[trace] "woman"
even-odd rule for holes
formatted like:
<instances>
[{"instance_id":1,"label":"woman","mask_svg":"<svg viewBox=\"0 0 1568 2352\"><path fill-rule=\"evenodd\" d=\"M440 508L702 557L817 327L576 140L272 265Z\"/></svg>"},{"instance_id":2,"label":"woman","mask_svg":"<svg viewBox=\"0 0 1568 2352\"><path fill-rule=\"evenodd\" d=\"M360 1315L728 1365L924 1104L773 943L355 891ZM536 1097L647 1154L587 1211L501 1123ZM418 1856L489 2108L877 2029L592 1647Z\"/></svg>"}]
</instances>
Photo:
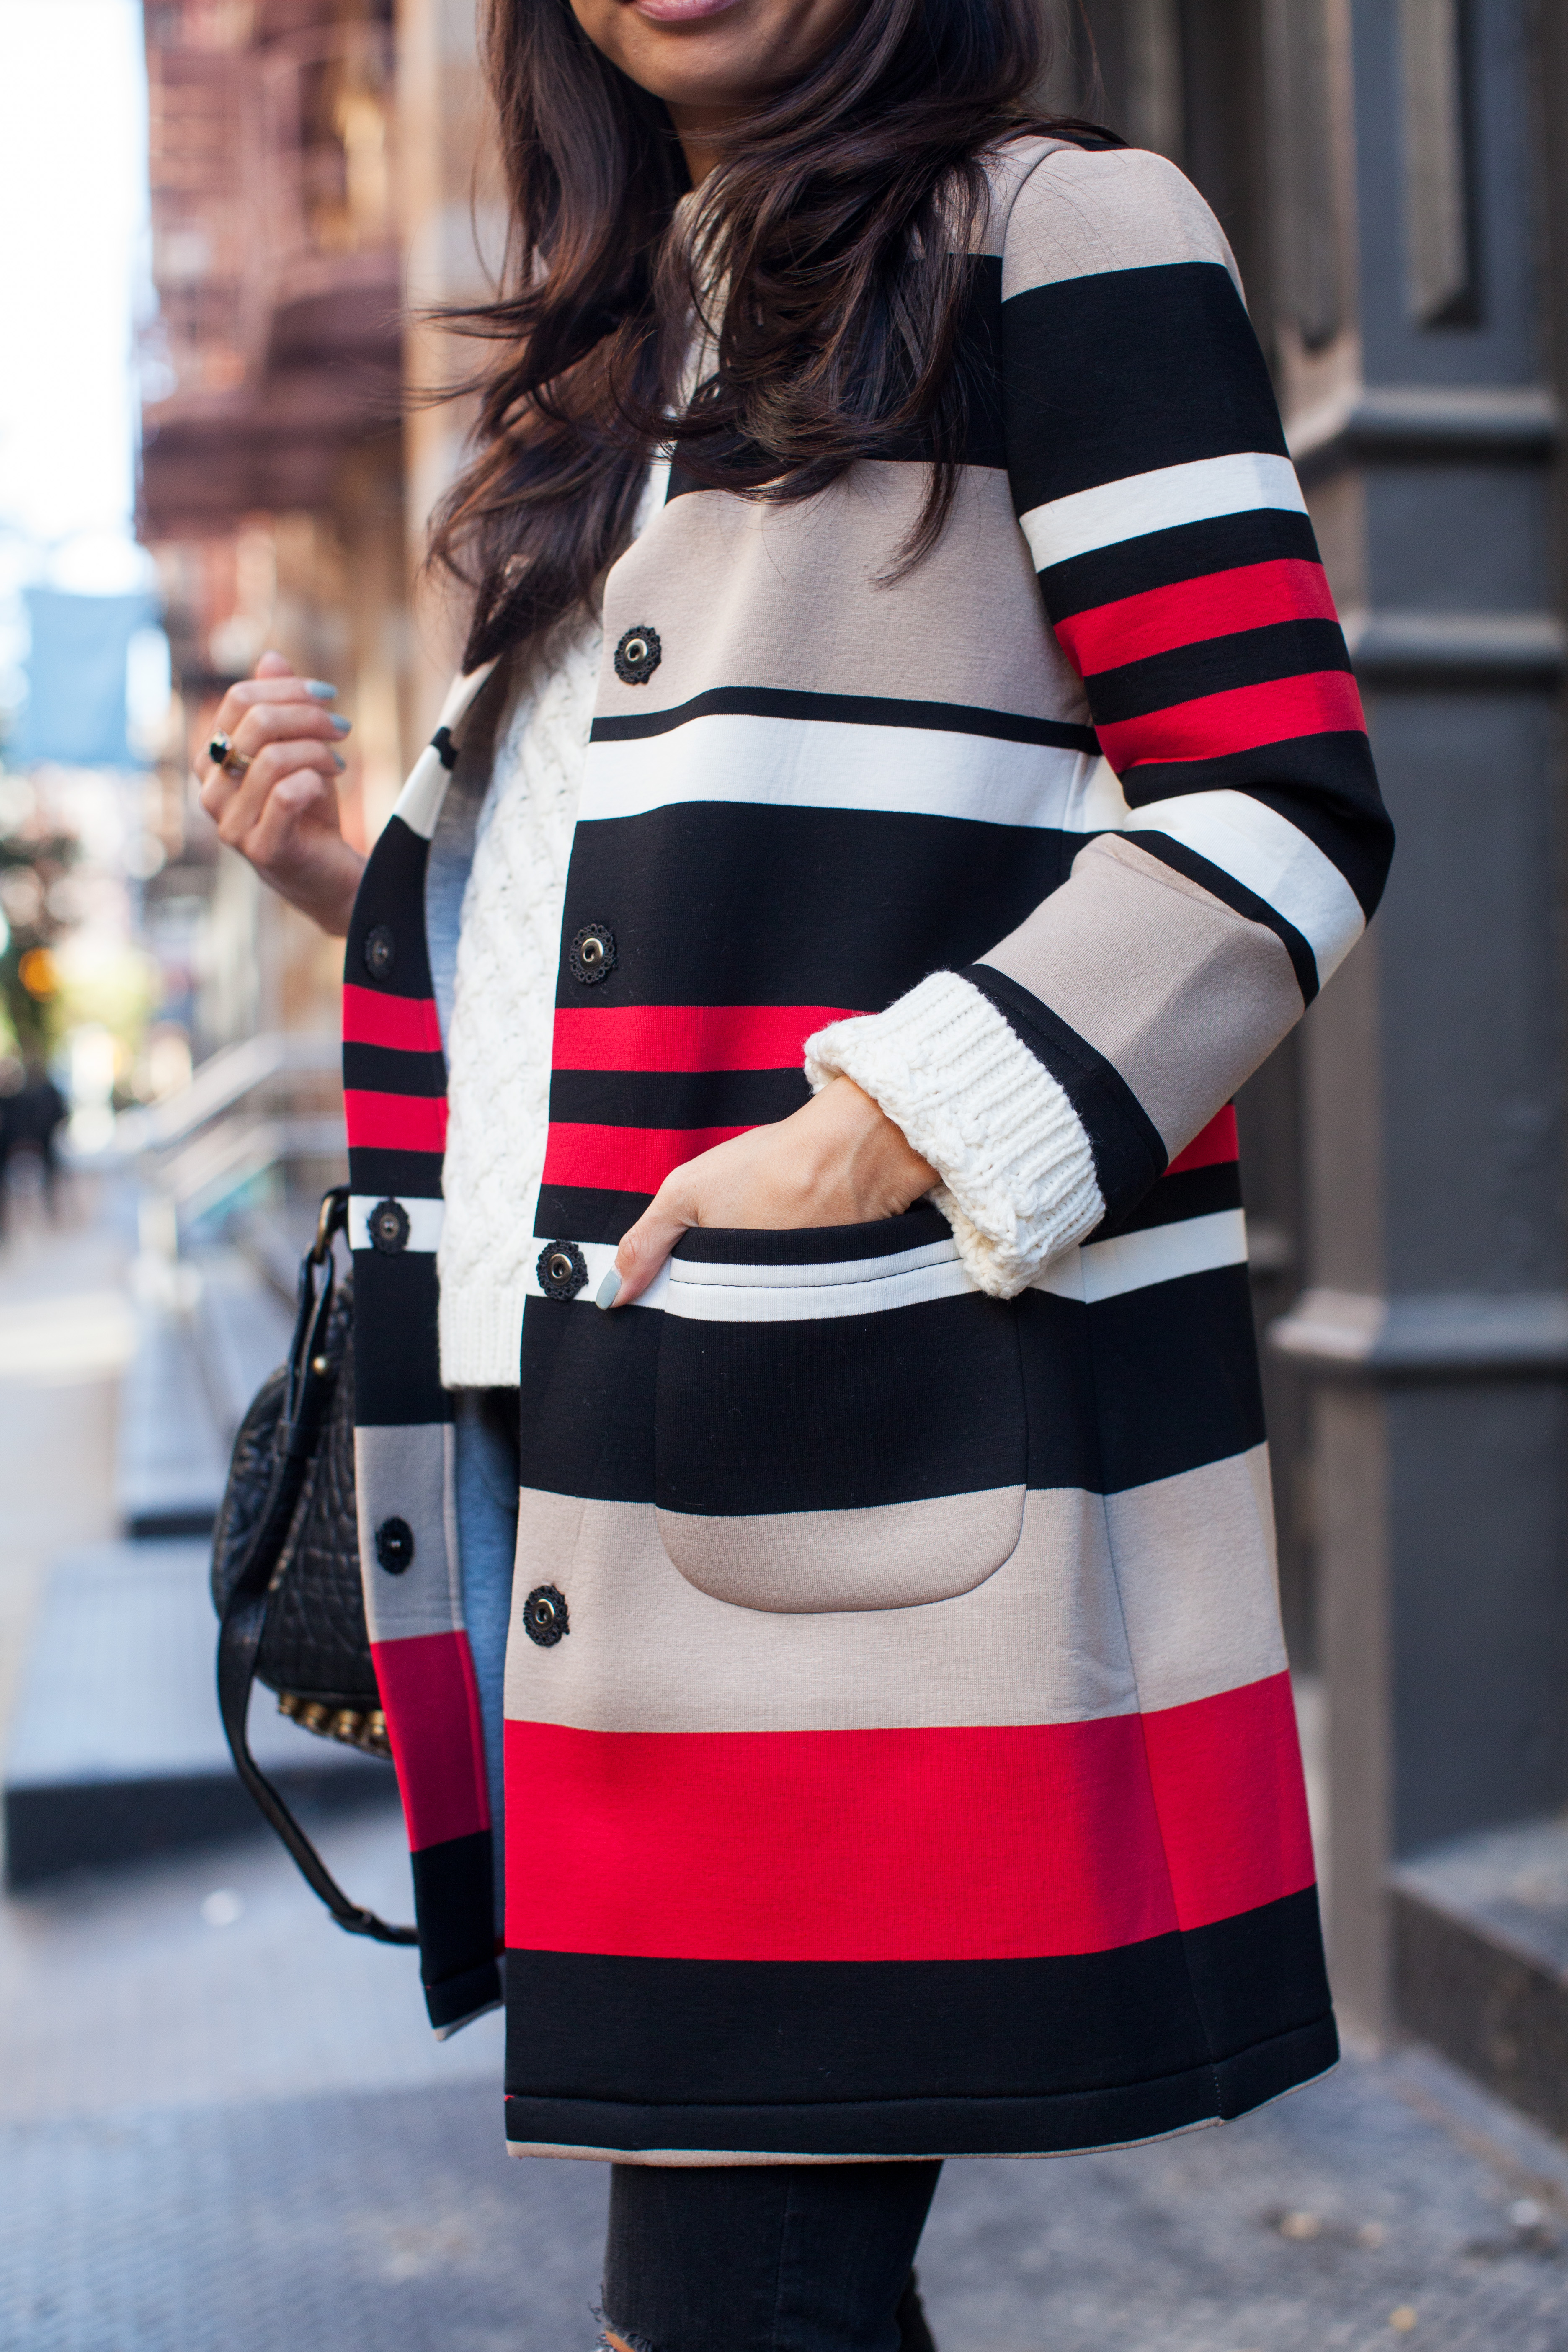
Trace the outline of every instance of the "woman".
<instances>
[{"instance_id":1,"label":"woman","mask_svg":"<svg viewBox=\"0 0 1568 2352\"><path fill-rule=\"evenodd\" d=\"M1115 2145L1231 2117L1320 2074L1335 2057L1274 1579L1230 1100L1363 929L1390 851L1350 667L1223 236L1171 165L1029 110L1042 60L1029 0L493 0L489 55L515 212L509 292L471 322L500 342L474 456L435 540L475 590L465 674L363 875L336 827L331 695L272 658L226 699L205 805L268 879L348 940L345 1045L357 1276L360 1512L368 1609L411 1836L430 2016L446 2033L499 1998L489 1873L505 1749L508 2137L515 2149L613 2160L605 2340L672 2352L876 2352L925 2341L910 2266L942 2157Z\"/></svg>"}]
</instances>

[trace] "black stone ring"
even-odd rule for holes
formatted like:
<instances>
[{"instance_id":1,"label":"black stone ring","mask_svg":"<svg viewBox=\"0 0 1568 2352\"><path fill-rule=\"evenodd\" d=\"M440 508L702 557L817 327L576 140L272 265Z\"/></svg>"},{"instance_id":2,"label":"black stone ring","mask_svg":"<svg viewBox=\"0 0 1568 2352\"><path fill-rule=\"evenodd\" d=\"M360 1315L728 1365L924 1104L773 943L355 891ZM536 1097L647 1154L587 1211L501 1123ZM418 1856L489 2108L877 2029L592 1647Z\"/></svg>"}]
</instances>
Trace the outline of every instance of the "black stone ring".
<instances>
[{"instance_id":1,"label":"black stone ring","mask_svg":"<svg viewBox=\"0 0 1568 2352\"><path fill-rule=\"evenodd\" d=\"M242 778L251 762L251 758L234 750L231 740L228 735L220 731L212 738L207 747L207 755L214 764L235 779Z\"/></svg>"}]
</instances>

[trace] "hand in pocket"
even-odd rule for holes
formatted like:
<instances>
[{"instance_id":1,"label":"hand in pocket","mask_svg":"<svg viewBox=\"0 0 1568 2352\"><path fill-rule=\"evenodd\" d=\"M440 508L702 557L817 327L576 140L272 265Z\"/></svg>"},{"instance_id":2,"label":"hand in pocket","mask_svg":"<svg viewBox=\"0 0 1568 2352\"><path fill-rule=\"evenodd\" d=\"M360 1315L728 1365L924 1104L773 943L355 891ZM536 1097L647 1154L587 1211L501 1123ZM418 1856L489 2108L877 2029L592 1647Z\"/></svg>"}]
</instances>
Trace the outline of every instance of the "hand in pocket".
<instances>
[{"instance_id":1,"label":"hand in pocket","mask_svg":"<svg viewBox=\"0 0 1568 2352\"><path fill-rule=\"evenodd\" d=\"M758 1230L796 1230L861 1223L899 1215L939 1181L938 1174L911 1147L874 1100L847 1077L835 1077L810 1103L783 1120L749 1130L685 1162L668 1177L647 1209L625 1235L597 1297L601 1307L629 1305L645 1291L685 1232L694 1227Z\"/></svg>"}]
</instances>

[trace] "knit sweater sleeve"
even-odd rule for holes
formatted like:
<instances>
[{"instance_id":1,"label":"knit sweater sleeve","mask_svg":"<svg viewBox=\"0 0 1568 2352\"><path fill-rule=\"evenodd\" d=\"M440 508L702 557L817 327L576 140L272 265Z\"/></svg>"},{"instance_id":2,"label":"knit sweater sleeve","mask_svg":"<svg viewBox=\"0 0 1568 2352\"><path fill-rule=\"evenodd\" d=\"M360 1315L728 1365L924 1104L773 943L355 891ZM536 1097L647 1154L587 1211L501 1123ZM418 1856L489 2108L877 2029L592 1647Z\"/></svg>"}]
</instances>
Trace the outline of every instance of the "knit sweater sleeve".
<instances>
[{"instance_id":1,"label":"knit sweater sleeve","mask_svg":"<svg viewBox=\"0 0 1568 2352\"><path fill-rule=\"evenodd\" d=\"M837 1023L807 1042L807 1074L815 1087L841 1071L867 1088L936 1169L962 1254L982 1288L1012 1297L1059 1250L1125 1214L1279 1041L1361 933L1381 894L1392 846L1350 664L1260 354L1221 232L1199 195L1173 167L1147 152L1064 149L1047 153L1018 184L1003 238L1000 357L1005 448L1013 500L1055 635L1081 676L1101 751L1119 781L1125 814L1079 848L1068 878L1011 932L961 971L934 973L882 1013Z\"/></svg>"}]
</instances>

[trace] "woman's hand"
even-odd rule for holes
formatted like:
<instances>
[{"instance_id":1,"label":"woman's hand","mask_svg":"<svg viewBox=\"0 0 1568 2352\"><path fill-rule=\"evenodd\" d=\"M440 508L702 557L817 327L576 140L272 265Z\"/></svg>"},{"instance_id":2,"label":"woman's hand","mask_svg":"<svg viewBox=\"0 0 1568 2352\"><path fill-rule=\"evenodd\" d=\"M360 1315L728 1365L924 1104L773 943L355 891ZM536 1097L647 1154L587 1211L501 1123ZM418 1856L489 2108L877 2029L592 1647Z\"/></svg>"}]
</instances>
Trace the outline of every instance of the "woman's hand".
<instances>
[{"instance_id":1,"label":"woman's hand","mask_svg":"<svg viewBox=\"0 0 1568 2352\"><path fill-rule=\"evenodd\" d=\"M917 1154L875 1101L845 1076L837 1076L797 1113L726 1141L683 1164L668 1177L651 1203L621 1241L614 1265L597 1294L600 1307L628 1305L645 1291L686 1229L695 1226L764 1229L805 1228L869 1222L900 1214L939 1181L937 1171Z\"/></svg>"},{"instance_id":2,"label":"woman's hand","mask_svg":"<svg viewBox=\"0 0 1568 2352\"><path fill-rule=\"evenodd\" d=\"M221 839L247 858L267 883L334 937L346 935L363 861L342 835L335 780L345 765L336 748L350 725L325 708L337 690L319 681L300 679L281 654L263 654L255 677L230 688L219 708L212 732L228 736L232 752L249 762L237 778L210 759L204 745L199 763L201 805L216 824Z\"/></svg>"}]
</instances>

